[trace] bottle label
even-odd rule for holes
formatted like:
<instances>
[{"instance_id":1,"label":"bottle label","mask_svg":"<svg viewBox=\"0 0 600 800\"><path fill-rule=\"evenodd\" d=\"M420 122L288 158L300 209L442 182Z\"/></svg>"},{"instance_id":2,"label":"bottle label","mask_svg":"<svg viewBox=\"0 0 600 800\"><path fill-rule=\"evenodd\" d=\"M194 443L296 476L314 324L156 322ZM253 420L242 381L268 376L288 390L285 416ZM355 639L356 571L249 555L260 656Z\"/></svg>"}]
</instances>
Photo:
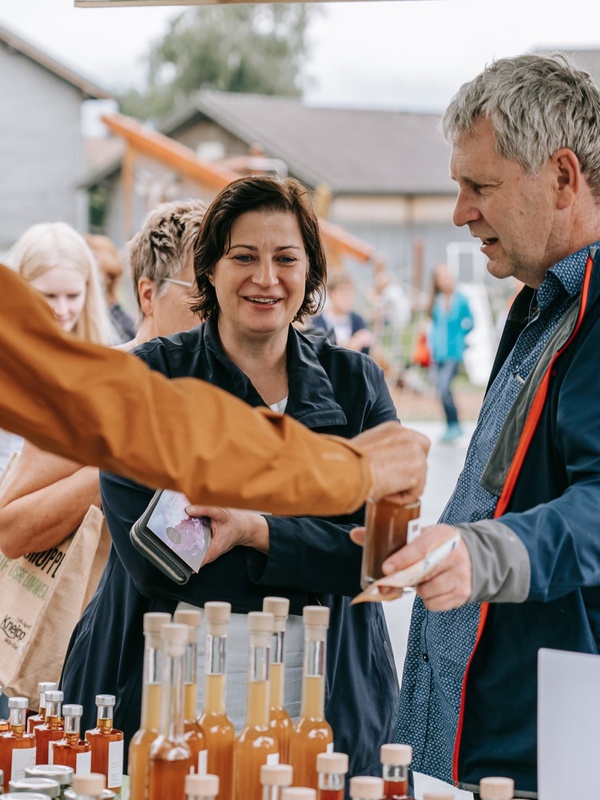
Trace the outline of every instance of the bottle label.
<instances>
[{"instance_id":1,"label":"bottle label","mask_svg":"<svg viewBox=\"0 0 600 800\"><path fill-rule=\"evenodd\" d=\"M111 789L121 787L122 783L123 765L124 743L123 739L109 743L108 751L108 764L107 787Z\"/></svg>"},{"instance_id":2,"label":"bottle label","mask_svg":"<svg viewBox=\"0 0 600 800\"><path fill-rule=\"evenodd\" d=\"M48 764L50 765L54 765L53 756L54 741L50 740L48 744Z\"/></svg>"},{"instance_id":3,"label":"bottle label","mask_svg":"<svg viewBox=\"0 0 600 800\"><path fill-rule=\"evenodd\" d=\"M407 543L409 544L421 535L421 521L420 517L415 519L408 522L407 531Z\"/></svg>"},{"instance_id":4,"label":"bottle label","mask_svg":"<svg viewBox=\"0 0 600 800\"><path fill-rule=\"evenodd\" d=\"M271 765L279 764L279 753L273 753L266 756L266 764Z\"/></svg>"},{"instance_id":5,"label":"bottle label","mask_svg":"<svg viewBox=\"0 0 600 800\"><path fill-rule=\"evenodd\" d=\"M91 772L91 751L81 753L76 753L76 773L80 775L89 775Z\"/></svg>"},{"instance_id":6,"label":"bottle label","mask_svg":"<svg viewBox=\"0 0 600 800\"><path fill-rule=\"evenodd\" d=\"M10 779L14 781L20 780L26 777L25 770L35 765L36 750L35 746L31 748L15 749L12 750L11 773Z\"/></svg>"},{"instance_id":7,"label":"bottle label","mask_svg":"<svg viewBox=\"0 0 600 800\"><path fill-rule=\"evenodd\" d=\"M207 762L208 750L205 749L198 752L198 775L207 775Z\"/></svg>"}]
</instances>

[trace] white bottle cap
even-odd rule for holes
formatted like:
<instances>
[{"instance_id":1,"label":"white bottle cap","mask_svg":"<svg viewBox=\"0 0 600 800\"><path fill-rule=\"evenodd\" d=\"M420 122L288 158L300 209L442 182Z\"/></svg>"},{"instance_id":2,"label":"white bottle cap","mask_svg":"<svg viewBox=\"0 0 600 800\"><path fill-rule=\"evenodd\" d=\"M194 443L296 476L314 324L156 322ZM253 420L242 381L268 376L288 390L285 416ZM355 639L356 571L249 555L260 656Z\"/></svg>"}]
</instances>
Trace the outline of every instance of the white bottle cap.
<instances>
[{"instance_id":1,"label":"white bottle cap","mask_svg":"<svg viewBox=\"0 0 600 800\"><path fill-rule=\"evenodd\" d=\"M314 789L306 787L288 787L283 789L281 795L281 800L316 800L317 794Z\"/></svg>"},{"instance_id":2,"label":"white bottle cap","mask_svg":"<svg viewBox=\"0 0 600 800\"><path fill-rule=\"evenodd\" d=\"M23 697L10 697L8 700L8 709L28 709L28 699Z\"/></svg>"},{"instance_id":3,"label":"white bottle cap","mask_svg":"<svg viewBox=\"0 0 600 800\"><path fill-rule=\"evenodd\" d=\"M288 598L276 597L264 597L263 602L262 611L273 614L275 619L274 628L274 632L284 632L289 612L289 608L290 602Z\"/></svg>"},{"instance_id":4,"label":"white bottle cap","mask_svg":"<svg viewBox=\"0 0 600 800\"><path fill-rule=\"evenodd\" d=\"M20 793L33 793L35 797L38 794L47 797L59 798L61 794L61 788L59 783L55 780L47 778L33 777L27 777L9 781L9 792Z\"/></svg>"},{"instance_id":5,"label":"white bottle cap","mask_svg":"<svg viewBox=\"0 0 600 800\"><path fill-rule=\"evenodd\" d=\"M62 710L63 716L83 716L83 706L76 704L64 704Z\"/></svg>"},{"instance_id":6,"label":"white bottle cap","mask_svg":"<svg viewBox=\"0 0 600 800\"><path fill-rule=\"evenodd\" d=\"M489 777L481 780L480 785L479 792L481 800L512 800L514 792L514 782L512 779L503 777Z\"/></svg>"},{"instance_id":7,"label":"white bottle cap","mask_svg":"<svg viewBox=\"0 0 600 800\"><path fill-rule=\"evenodd\" d=\"M87 795L98 795L106 788L106 779L105 775L98 773L91 773L87 775L74 775L72 785L73 790L76 794Z\"/></svg>"},{"instance_id":8,"label":"white bottle cap","mask_svg":"<svg viewBox=\"0 0 600 800\"><path fill-rule=\"evenodd\" d=\"M381 763L385 765L404 766L409 766L412 760L412 748L410 745L389 743L381 746L380 757Z\"/></svg>"},{"instance_id":9,"label":"white bottle cap","mask_svg":"<svg viewBox=\"0 0 600 800\"><path fill-rule=\"evenodd\" d=\"M114 707L117 698L113 695L105 694L100 694L95 696L95 702L97 706L108 707Z\"/></svg>"},{"instance_id":10,"label":"white bottle cap","mask_svg":"<svg viewBox=\"0 0 600 800\"><path fill-rule=\"evenodd\" d=\"M293 772L292 766L287 764L272 764L274 765L262 764L260 771L260 781L262 786L277 786L288 787L292 784Z\"/></svg>"},{"instance_id":11,"label":"white bottle cap","mask_svg":"<svg viewBox=\"0 0 600 800\"><path fill-rule=\"evenodd\" d=\"M163 612L146 612L143 617L143 628L144 634L159 633L164 625L171 622L171 615Z\"/></svg>"},{"instance_id":12,"label":"white bottle cap","mask_svg":"<svg viewBox=\"0 0 600 800\"><path fill-rule=\"evenodd\" d=\"M349 758L346 753L330 752L328 753L319 753L317 756L316 763L317 773L347 774L349 765Z\"/></svg>"},{"instance_id":13,"label":"white bottle cap","mask_svg":"<svg viewBox=\"0 0 600 800\"><path fill-rule=\"evenodd\" d=\"M188 774L185 779L185 794L189 796L215 797L219 792L219 775L207 774L203 775L197 774Z\"/></svg>"},{"instance_id":14,"label":"white bottle cap","mask_svg":"<svg viewBox=\"0 0 600 800\"><path fill-rule=\"evenodd\" d=\"M161 634L161 640L165 653L171 656L182 656L185 652L185 645L188 640L188 626L174 623L170 623L162 627Z\"/></svg>"},{"instance_id":15,"label":"white bottle cap","mask_svg":"<svg viewBox=\"0 0 600 800\"><path fill-rule=\"evenodd\" d=\"M204 615L208 633L214 636L225 636L227 633L227 626L229 622L231 614L231 604L227 602L215 601L210 601L204 604Z\"/></svg>"},{"instance_id":16,"label":"white bottle cap","mask_svg":"<svg viewBox=\"0 0 600 800\"><path fill-rule=\"evenodd\" d=\"M248 627L249 633L273 633L274 619L273 614L265 612L249 612L247 615Z\"/></svg>"},{"instance_id":17,"label":"white bottle cap","mask_svg":"<svg viewBox=\"0 0 600 800\"><path fill-rule=\"evenodd\" d=\"M193 644L198 642L199 632L201 624L201 613L199 610L185 609L177 609L173 617L173 623L180 624L187 626L188 630L188 643Z\"/></svg>"},{"instance_id":18,"label":"white bottle cap","mask_svg":"<svg viewBox=\"0 0 600 800\"><path fill-rule=\"evenodd\" d=\"M56 690L58 685L56 682L39 682L38 685L38 690L40 694L49 691Z\"/></svg>"},{"instance_id":19,"label":"white bottle cap","mask_svg":"<svg viewBox=\"0 0 600 800\"><path fill-rule=\"evenodd\" d=\"M383 779L369 776L359 776L351 778L349 791L350 797L354 800L381 800L384 792L384 784Z\"/></svg>"},{"instance_id":20,"label":"white bottle cap","mask_svg":"<svg viewBox=\"0 0 600 800\"><path fill-rule=\"evenodd\" d=\"M305 606L303 609L303 621L304 625L315 626L329 627L330 609L326 606Z\"/></svg>"},{"instance_id":21,"label":"white bottle cap","mask_svg":"<svg viewBox=\"0 0 600 800\"><path fill-rule=\"evenodd\" d=\"M62 703L64 699L64 695L62 691L53 690L45 692L45 698L46 702L58 703Z\"/></svg>"}]
</instances>

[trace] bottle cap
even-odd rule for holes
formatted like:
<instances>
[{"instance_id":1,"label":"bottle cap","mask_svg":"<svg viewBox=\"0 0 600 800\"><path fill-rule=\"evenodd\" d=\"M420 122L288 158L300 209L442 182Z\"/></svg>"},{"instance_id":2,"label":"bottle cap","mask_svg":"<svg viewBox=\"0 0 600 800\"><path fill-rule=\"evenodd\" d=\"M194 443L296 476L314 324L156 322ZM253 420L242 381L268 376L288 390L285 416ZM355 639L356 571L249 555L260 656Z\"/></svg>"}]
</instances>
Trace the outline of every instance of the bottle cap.
<instances>
[{"instance_id":1,"label":"bottle cap","mask_svg":"<svg viewBox=\"0 0 600 800\"><path fill-rule=\"evenodd\" d=\"M83 706L76 704L64 704L62 710L63 716L83 716Z\"/></svg>"},{"instance_id":2,"label":"bottle cap","mask_svg":"<svg viewBox=\"0 0 600 800\"><path fill-rule=\"evenodd\" d=\"M276 597L264 597L263 602L262 611L274 614L274 632L281 632L285 631L286 623L288 616L290 602L288 598Z\"/></svg>"},{"instance_id":3,"label":"bottle cap","mask_svg":"<svg viewBox=\"0 0 600 800\"><path fill-rule=\"evenodd\" d=\"M39 682L38 685L38 690L41 695L47 691L56 690L58 686L56 682Z\"/></svg>"},{"instance_id":4,"label":"bottle cap","mask_svg":"<svg viewBox=\"0 0 600 800\"><path fill-rule=\"evenodd\" d=\"M188 641L188 626L174 623L170 623L162 627L161 634L161 641L164 652L173 657L183 656L185 652L185 646Z\"/></svg>"},{"instance_id":5,"label":"bottle cap","mask_svg":"<svg viewBox=\"0 0 600 800\"><path fill-rule=\"evenodd\" d=\"M227 633L227 626L229 622L231 614L231 604L227 602L215 601L210 601L204 604L204 616L208 634L215 636L225 636Z\"/></svg>"},{"instance_id":6,"label":"bottle cap","mask_svg":"<svg viewBox=\"0 0 600 800\"><path fill-rule=\"evenodd\" d=\"M12 792L30 792L39 794L45 797L51 797L55 798L60 797L61 791L60 784L55 780L49 778L37 777L32 777L28 778L21 778L17 780L9 780L9 790Z\"/></svg>"},{"instance_id":7,"label":"bottle cap","mask_svg":"<svg viewBox=\"0 0 600 800\"><path fill-rule=\"evenodd\" d=\"M186 609L177 609L173 617L173 623L186 625L195 628L200 628L202 616L200 610Z\"/></svg>"},{"instance_id":8,"label":"bottle cap","mask_svg":"<svg viewBox=\"0 0 600 800\"><path fill-rule=\"evenodd\" d=\"M273 632L274 622L273 614L265 612L250 612L247 614L248 622L248 629L250 633L267 633L271 634Z\"/></svg>"},{"instance_id":9,"label":"bottle cap","mask_svg":"<svg viewBox=\"0 0 600 800\"><path fill-rule=\"evenodd\" d=\"M89 795L98 795L105 789L106 783L106 779L105 775L98 773L91 773L87 775L76 775L73 777L72 788L76 794Z\"/></svg>"},{"instance_id":10,"label":"bottle cap","mask_svg":"<svg viewBox=\"0 0 600 800\"><path fill-rule=\"evenodd\" d=\"M490 777L481 779L479 791L481 800L512 800L514 791L514 782L512 779L503 777Z\"/></svg>"},{"instance_id":11,"label":"bottle cap","mask_svg":"<svg viewBox=\"0 0 600 800\"><path fill-rule=\"evenodd\" d=\"M171 622L171 615L163 612L146 612L143 617L143 628L144 634L159 633L163 625Z\"/></svg>"},{"instance_id":12,"label":"bottle cap","mask_svg":"<svg viewBox=\"0 0 600 800\"><path fill-rule=\"evenodd\" d=\"M275 764L271 765L263 764L260 770L260 783L264 786L277 786L288 787L291 785L293 777L293 770L291 765L285 764Z\"/></svg>"},{"instance_id":13,"label":"bottle cap","mask_svg":"<svg viewBox=\"0 0 600 800\"><path fill-rule=\"evenodd\" d=\"M316 763L317 773L347 774L349 767L349 758L346 753L330 752L328 753L319 753L317 756Z\"/></svg>"},{"instance_id":14,"label":"bottle cap","mask_svg":"<svg viewBox=\"0 0 600 800\"><path fill-rule=\"evenodd\" d=\"M216 796L219 792L219 776L212 774L198 775L200 774L187 774L185 780L185 794L192 796Z\"/></svg>"},{"instance_id":15,"label":"bottle cap","mask_svg":"<svg viewBox=\"0 0 600 800\"><path fill-rule=\"evenodd\" d=\"M422 800L454 800L454 796L453 792L445 791L438 792L424 792Z\"/></svg>"},{"instance_id":16,"label":"bottle cap","mask_svg":"<svg viewBox=\"0 0 600 800\"><path fill-rule=\"evenodd\" d=\"M410 745L402 744L396 744L390 743L381 746L380 755L381 764L387 765L404 766L409 766L412 760L412 748Z\"/></svg>"},{"instance_id":17,"label":"bottle cap","mask_svg":"<svg viewBox=\"0 0 600 800\"><path fill-rule=\"evenodd\" d=\"M305 787L288 787L283 789L281 795L281 800L316 800L317 794L314 789Z\"/></svg>"},{"instance_id":18,"label":"bottle cap","mask_svg":"<svg viewBox=\"0 0 600 800\"><path fill-rule=\"evenodd\" d=\"M104 694L96 695L95 702L97 706L108 707L112 707L115 705L116 699L115 695Z\"/></svg>"},{"instance_id":19,"label":"bottle cap","mask_svg":"<svg viewBox=\"0 0 600 800\"><path fill-rule=\"evenodd\" d=\"M21 800L46 800L47 796L38 792L28 792L30 791L22 792L19 791L15 792L11 792L2 795L2 800L14 799Z\"/></svg>"},{"instance_id":20,"label":"bottle cap","mask_svg":"<svg viewBox=\"0 0 600 800\"><path fill-rule=\"evenodd\" d=\"M381 800L384 792L384 784L383 779L369 776L359 776L351 778L350 783L350 797L354 800Z\"/></svg>"},{"instance_id":21,"label":"bottle cap","mask_svg":"<svg viewBox=\"0 0 600 800\"><path fill-rule=\"evenodd\" d=\"M305 606L303 609L303 622L305 626L320 626L329 627L330 609L326 606Z\"/></svg>"},{"instance_id":22,"label":"bottle cap","mask_svg":"<svg viewBox=\"0 0 600 800\"><path fill-rule=\"evenodd\" d=\"M45 699L46 703L62 703L64 699L64 694L62 691L52 690L45 692Z\"/></svg>"},{"instance_id":23,"label":"bottle cap","mask_svg":"<svg viewBox=\"0 0 600 800\"><path fill-rule=\"evenodd\" d=\"M63 765L47 765L35 765L30 767L26 767L25 772L26 777L47 777L57 781L63 787L70 786L72 782L74 773L73 768Z\"/></svg>"},{"instance_id":24,"label":"bottle cap","mask_svg":"<svg viewBox=\"0 0 600 800\"><path fill-rule=\"evenodd\" d=\"M23 697L10 697L8 700L8 709L28 709L28 699Z\"/></svg>"}]
</instances>

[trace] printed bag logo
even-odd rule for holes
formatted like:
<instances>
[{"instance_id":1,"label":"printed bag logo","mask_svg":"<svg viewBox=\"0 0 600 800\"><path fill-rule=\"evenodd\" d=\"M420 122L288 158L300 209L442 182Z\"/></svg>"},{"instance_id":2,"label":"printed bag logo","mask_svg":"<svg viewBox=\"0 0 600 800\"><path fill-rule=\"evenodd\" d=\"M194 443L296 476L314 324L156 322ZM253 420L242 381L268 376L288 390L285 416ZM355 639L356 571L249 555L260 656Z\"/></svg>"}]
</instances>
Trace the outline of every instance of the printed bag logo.
<instances>
[{"instance_id":1,"label":"printed bag logo","mask_svg":"<svg viewBox=\"0 0 600 800\"><path fill-rule=\"evenodd\" d=\"M15 621L8 615L5 616L0 625L0 629L7 635L9 639L16 639L20 640L24 639L26 635L26 631L22 624L22 620Z\"/></svg>"}]
</instances>

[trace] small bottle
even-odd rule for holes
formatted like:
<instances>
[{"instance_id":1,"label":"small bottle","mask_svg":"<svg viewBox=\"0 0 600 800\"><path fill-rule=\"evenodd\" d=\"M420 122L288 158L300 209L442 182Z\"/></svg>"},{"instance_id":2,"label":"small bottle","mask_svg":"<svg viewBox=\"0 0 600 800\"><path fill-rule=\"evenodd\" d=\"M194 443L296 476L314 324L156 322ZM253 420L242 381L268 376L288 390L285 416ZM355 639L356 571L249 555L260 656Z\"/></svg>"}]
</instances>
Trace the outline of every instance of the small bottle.
<instances>
[{"instance_id":1,"label":"small bottle","mask_svg":"<svg viewBox=\"0 0 600 800\"><path fill-rule=\"evenodd\" d=\"M58 782L61 790L61 800L65 796L65 792L71 787L74 774L73 768L67 766L54 764L52 765L36 765L29 767L25 770L26 777L32 777L49 778Z\"/></svg>"},{"instance_id":2,"label":"small bottle","mask_svg":"<svg viewBox=\"0 0 600 800\"><path fill-rule=\"evenodd\" d=\"M103 774L106 778L106 788L119 796L121 792L123 768L124 740L123 732L113 727L113 711L115 703L115 695L102 694L96 696L95 700L97 708L97 726L85 732L85 737L91 746L91 768L93 774Z\"/></svg>"},{"instance_id":3,"label":"small bottle","mask_svg":"<svg viewBox=\"0 0 600 800\"><path fill-rule=\"evenodd\" d=\"M216 775L206 774L202 775L196 774L191 774L186 776L185 783L185 794L186 800L215 800L219 792L219 777Z\"/></svg>"},{"instance_id":4,"label":"small bottle","mask_svg":"<svg viewBox=\"0 0 600 800\"><path fill-rule=\"evenodd\" d=\"M349 766L349 758L347 754L332 752L330 753L318 753L316 761L316 765L318 776L318 800L344 800L345 794L345 779Z\"/></svg>"},{"instance_id":5,"label":"small bottle","mask_svg":"<svg viewBox=\"0 0 600 800\"><path fill-rule=\"evenodd\" d=\"M52 744L52 764L69 766L79 775L86 775L91 773L91 745L89 741L81 739L80 732L81 717L83 713L83 706L75 704L63 705L64 731L64 737Z\"/></svg>"},{"instance_id":6,"label":"small bottle","mask_svg":"<svg viewBox=\"0 0 600 800\"><path fill-rule=\"evenodd\" d=\"M143 625L145 642L143 668L140 728L132 738L129 748L129 761L128 768L130 780L130 800L145 800L147 791L147 776L150 747L158 735L160 724L161 694L162 672L161 674L162 659L160 645L160 634L163 626L171 622L171 615L163 612L147 612L143 618Z\"/></svg>"},{"instance_id":7,"label":"small bottle","mask_svg":"<svg viewBox=\"0 0 600 800\"><path fill-rule=\"evenodd\" d=\"M379 800L383 797L384 785L383 779L369 776L359 776L351 778L349 790L351 800Z\"/></svg>"},{"instance_id":8,"label":"small bottle","mask_svg":"<svg viewBox=\"0 0 600 800\"><path fill-rule=\"evenodd\" d=\"M53 682L41 682L38 684L39 700L39 709L38 714L31 715L27 720L27 728L28 732L33 733L35 728L45 722L45 713L46 709L45 692L48 691L56 691L58 687L57 683Z\"/></svg>"},{"instance_id":9,"label":"small bottle","mask_svg":"<svg viewBox=\"0 0 600 800\"><path fill-rule=\"evenodd\" d=\"M18 793L21 798L23 792L27 794L32 793L36 796L41 795L45 797L61 798L61 789L60 785L57 781L47 778L26 777L21 779L9 782L9 792Z\"/></svg>"},{"instance_id":10,"label":"small bottle","mask_svg":"<svg viewBox=\"0 0 600 800\"><path fill-rule=\"evenodd\" d=\"M161 637L163 658L163 674L161 720L159 734L151 745L149 759L148 786L148 800L165 800L165 798L182 798L184 794L185 778L192 766L190 750L185 741L183 723L183 664L188 634L186 625L169 624L162 627Z\"/></svg>"},{"instance_id":11,"label":"small bottle","mask_svg":"<svg viewBox=\"0 0 600 800\"><path fill-rule=\"evenodd\" d=\"M281 793L284 788L292 786L293 772L291 765L285 764L265 764L261 766L260 775L261 784L263 788L262 793L262 800L281 800Z\"/></svg>"},{"instance_id":12,"label":"small bottle","mask_svg":"<svg viewBox=\"0 0 600 800\"><path fill-rule=\"evenodd\" d=\"M316 800L317 796L317 792L313 788L307 787L289 787L282 790L281 800Z\"/></svg>"},{"instance_id":13,"label":"small bottle","mask_svg":"<svg viewBox=\"0 0 600 800\"><path fill-rule=\"evenodd\" d=\"M300 716L292 730L290 742L290 761L294 770L294 780L296 784L318 788L318 777L316 767L316 758L319 753L333 751L333 737L332 730L324 715L325 693L326 641L329 622L329 608L325 606L306 606L303 610L304 636L304 652L302 694Z\"/></svg>"},{"instance_id":14,"label":"small bottle","mask_svg":"<svg viewBox=\"0 0 600 800\"><path fill-rule=\"evenodd\" d=\"M50 690L52 691L45 690L45 697L46 706L45 711L45 722L35 727L33 733L35 737L36 745L36 764L42 764L52 763L50 748L50 743L63 738L63 719L61 713L62 703L64 696L62 691Z\"/></svg>"},{"instance_id":15,"label":"small bottle","mask_svg":"<svg viewBox=\"0 0 600 800\"><path fill-rule=\"evenodd\" d=\"M275 623L271 646L270 683L270 728L277 737L280 761L285 764L289 762L289 744L292 725L290 717L284 705L284 658L285 652L284 643L286 624L289 612L289 599L277 597L264 597L262 611L273 614Z\"/></svg>"},{"instance_id":16,"label":"small bottle","mask_svg":"<svg viewBox=\"0 0 600 800\"><path fill-rule=\"evenodd\" d=\"M0 769L3 773L3 791L8 791L9 780L15 780L25 777L25 768L35 765L36 751L36 741L34 735L26 732L26 712L28 705L27 697L13 697L8 699L8 705L10 712L10 730L0 735Z\"/></svg>"},{"instance_id":17,"label":"small bottle","mask_svg":"<svg viewBox=\"0 0 600 800\"><path fill-rule=\"evenodd\" d=\"M207 773L207 752L202 728L197 720L197 677L198 643L199 631L201 623L201 611L192 609L180 609L175 612L173 619L175 623L187 626L188 632L188 639L184 659L184 730L186 742L191 752L193 771L203 775Z\"/></svg>"},{"instance_id":18,"label":"small bottle","mask_svg":"<svg viewBox=\"0 0 600 800\"><path fill-rule=\"evenodd\" d=\"M514 793L514 782L512 779L503 777L487 777L480 780L479 794L481 800L512 800Z\"/></svg>"},{"instance_id":19,"label":"small bottle","mask_svg":"<svg viewBox=\"0 0 600 800\"><path fill-rule=\"evenodd\" d=\"M81 776L75 775L73 779L72 787L70 791L70 797L74 800L101 800L106 784L106 775L99 773L92 773L86 776Z\"/></svg>"},{"instance_id":20,"label":"small bottle","mask_svg":"<svg viewBox=\"0 0 600 800\"><path fill-rule=\"evenodd\" d=\"M251 612L247 615L249 635L249 661L247 707L246 718L244 726L236 738L234 750L234 800L261 800L262 790L260 779L260 769L263 764L278 763L279 757L276 738L269 727L269 688L270 646L274 623L273 615L263 612Z\"/></svg>"},{"instance_id":21,"label":"small bottle","mask_svg":"<svg viewBox=\"0 0 600 800\"><path fill-rule=\"evenodd\" d=\"M204 699L203 708L198 720L204 733L206 747L208 752L207 763L208 773L219 775L219 800L232 800L233 788L233 758L235 735L234 725L226 714L225 699L226 655L227 629L231 612L231 606L228 602L211 601L204 604L204 615L206 630Z\"/></svg>"},{"instance_id":22,"label":"small bottle","mask_svg":"<svg viewBox=\"0 0 600 800\"><path fill-rule=\"evenodd\" d=\"M403 744L385 744L381 746L380 755L382 766L382 775L384 782L384 800L404 800L409 797L409 769L412 758L412 746Z\"/></svg>"},{"instance_id":23,"label":"small bottle","mask_svg":"<svg viewBox=\"0 0 600 800\"><path fill-rule=\"evenodd\" d=\"M364 590L373 582L383 577L382 564L390 555L418 537L421 531L420 516L420 500L407 504L396 496L387 496L377 501L367 500L366 508L365 533L361 571L361 585Z\"/></svg>"}]
</instances>

